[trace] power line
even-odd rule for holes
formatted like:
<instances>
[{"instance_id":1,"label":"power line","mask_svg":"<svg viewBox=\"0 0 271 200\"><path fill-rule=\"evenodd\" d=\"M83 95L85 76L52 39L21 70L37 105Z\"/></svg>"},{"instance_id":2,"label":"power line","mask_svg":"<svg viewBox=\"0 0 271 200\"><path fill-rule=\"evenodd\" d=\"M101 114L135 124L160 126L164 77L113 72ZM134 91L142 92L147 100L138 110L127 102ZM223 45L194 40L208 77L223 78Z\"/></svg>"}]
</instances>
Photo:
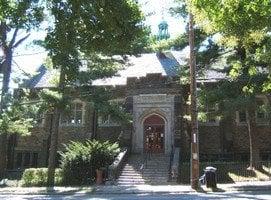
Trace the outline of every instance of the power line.
<instances>
[{"instance_id":1,"label":"power line","mask_svg":"<svg viewBox=\"0 0 271 200\"><path fill-rule=\"evenodd\" d=\"M46 53L46 51L41 52L31 53L23 54L19 54L12 56L15 57L28 56L40 54Z\"/></svg>"},{"instance_id":2,"label":"power line","mask_svg":"<svg viewBox=\"0 0 271 200\"><path fill-rule=\"evenodd\" d=\"M15 60L13 60L13 62L18 69L22 72L23 72L24 75L28 77L31 77L31 74L27 73L23 68L22 70L22 66L21 68Z\"/></svg>"}]
</instances>

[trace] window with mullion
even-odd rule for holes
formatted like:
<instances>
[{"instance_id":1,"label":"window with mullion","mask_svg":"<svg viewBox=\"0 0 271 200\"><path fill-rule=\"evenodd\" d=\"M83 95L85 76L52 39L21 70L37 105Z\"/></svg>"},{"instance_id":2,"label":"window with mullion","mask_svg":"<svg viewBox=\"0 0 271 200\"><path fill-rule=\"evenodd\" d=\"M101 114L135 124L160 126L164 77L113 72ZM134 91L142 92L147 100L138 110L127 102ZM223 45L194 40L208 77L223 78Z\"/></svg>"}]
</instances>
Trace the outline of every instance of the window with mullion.
<instances>
[{"instance_id":1,"label":"window with mullion","mask_svg":"<svg viewBox=\"0 0 271 200\"><path fill-rule=\"evenodd\" d=\"M65 113L63 113L61 119L61 123L64 124L68 125L70 124L74 125L78 125L82 124L83 108L83 107L82 103L81 103L75 102L77 103L73 103L70 107L69 112Z\"/></svg>"}]
</instances>

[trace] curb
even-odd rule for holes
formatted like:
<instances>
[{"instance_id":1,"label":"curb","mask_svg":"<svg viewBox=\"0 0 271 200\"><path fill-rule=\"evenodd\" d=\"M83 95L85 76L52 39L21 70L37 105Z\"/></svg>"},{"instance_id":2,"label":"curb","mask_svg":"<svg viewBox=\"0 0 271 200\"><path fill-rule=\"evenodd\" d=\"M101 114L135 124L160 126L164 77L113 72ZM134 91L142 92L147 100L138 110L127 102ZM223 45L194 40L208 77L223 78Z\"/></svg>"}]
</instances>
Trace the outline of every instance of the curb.
<instances>
[{"instance_id":1,"label":"curb","mask_svg":"<svg viewBox=\"0 0 271 200\"><path fill-rule=\"evenodd\" d=\"M167 193L174 194L199 193L201 193L201 191L198 192L191 189L192 190L176 190L176 189L171 191L169 190L158 191L148 190L123 190L123 188L109 189L102 189L93 188L89 189L77 189L65 191L58 190L50 191L22 191L15 190L13 191L1 191L1 188L0 191L0 195L65 195L63 196L70 195L86 194L99 195L111 195L132 194L169 194ZM218 191L211 191L211 189L207 189L204 187L202 192L209 193L218 193L229 192L250 191L271 191L271 185L249 185L251 186L222 187L218 188Z\"/></svg>"},{"instance_id":2,"label":"curb","mask_svg":"<svg viewBox=\"0 0 271 200\"><path fill-rule=\"evenodd\" d=\"M77 189L65 191L58 190L48 191L40 190L42 191L29 191L25 190L19 191L1 191L0 189L0 195L67 195L84 194L90 194L94 192L94 191L93 187L92 189Z\"/></svg>"}]
</instances>

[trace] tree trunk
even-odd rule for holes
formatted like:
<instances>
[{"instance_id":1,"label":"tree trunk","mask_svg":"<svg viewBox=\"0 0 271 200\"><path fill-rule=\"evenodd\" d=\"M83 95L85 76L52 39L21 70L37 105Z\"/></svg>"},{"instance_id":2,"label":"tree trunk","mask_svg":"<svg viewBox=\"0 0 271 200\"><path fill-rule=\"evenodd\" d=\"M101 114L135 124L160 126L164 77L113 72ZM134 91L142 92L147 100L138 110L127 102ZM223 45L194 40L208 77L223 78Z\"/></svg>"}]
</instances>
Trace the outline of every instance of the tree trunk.
<instances>
[{"instance_id":1,"label":"tree trunk","mask_svg":"<svg viewBox=\"0 0 271 200\"><path fill-rule=\"evenodd\" d=\"M1 133L0 138L0 179L4 178L5 172L7 165L7 134L5 133Z\"/></svg>"},{"instance_id":2,"label":"tree trunk","mask_svg":"<svg viewBox=\"0 0 271 200\"><path fill-rule=\"evenodd\" d=\"M54 111L53 116L54 114L53 121L51 138L49 155L48 170L48 176L47 183L48 187L54 186L55 180L55 171L57 154L58 146L58 141L59 127L61 112L60 104L56 105L55 106ZM63 68L60 68L59 88L59 92L62 93L62 98L64 98L65 80L65 74Z\"/></svg>"},{"instance_id":3,"label":"tree trunk","mask_svg":"<svg viewBox=\"0 0 271 200\"><path fill-rule=\"evenodd\" d=\"M52 131L50 145L49 153L48 170L48 181L47 183L48 187L54 186L55 171L57 154L58 144L58 137L60 118L60 112L59 108L56 107L54 110L53 116L52 127Z\"/></svg>"},{"instance_id":4,"label":"tree trunk","mask_svg":"<svg viewBox=\"0 0 271 200\"><path fill-rule=\"evenodd\" d=\"M7 106L7 94L8 94L10 78L12 61L12 50L8 48L2 50L4 50L4 63L2 64L3 76L2 87L1 94L0 113L1 115L3 112L3 111ZM2 133L4 132L0 133L0 145L1 143L0 150L0 178L3 178L7 165L7 145L8 137L7 133Z\"/></svg>"},{"instance_id":5,"label":"tree trunk","mask_svg":"<svg viewBox=\"0 0 271 200\"><path fill-rule=\"evenodd\" d=\"M189 35L190 57L190 87L191 103L190 107L191 115L191 186L194 190L199 188L199 160L198 141L198 126L197 113L198 115L197 108L197 92L196 87L197 89L196 80L196 61L195 54L194 33L194 23L193 16L190 12L189 17Z\"/></svg>"},{"instance_id":6,"label":"tree trunk","mask_svg":"<svg viewBox=\"0 0 271 200\"><path fill-rule=\"evenodd\" d=\"M250 156L250 161L249 168L247 169L254 170L257 165L258 160L259 162L259 154L258 139L255 132L255 128L256 124L255 120L255 112L254 110L250 111L247 110L246 112L247 118L247 124L249 140Z\"/></svg>"},{"instance_id":7,"label":"tree trunk","mask_svg":"<svg viewBox=\"0 0 271 200\"><path fill-rule=\"evenodd\" d=\"M98 113L95 109L94 107L93 113L92 128L92 132L93 132L91 137L92 139L96 139L97 135L98 121Z\"/></svg>"}]
</instances>

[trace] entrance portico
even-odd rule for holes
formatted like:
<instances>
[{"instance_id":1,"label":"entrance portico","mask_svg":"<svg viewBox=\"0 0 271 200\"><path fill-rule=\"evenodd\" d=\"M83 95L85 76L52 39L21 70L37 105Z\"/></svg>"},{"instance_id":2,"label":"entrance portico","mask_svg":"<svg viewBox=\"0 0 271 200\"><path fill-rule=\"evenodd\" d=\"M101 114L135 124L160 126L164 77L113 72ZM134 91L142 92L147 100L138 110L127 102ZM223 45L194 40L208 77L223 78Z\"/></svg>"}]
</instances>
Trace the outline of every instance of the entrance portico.
<instances>
[{"instance_id":1,"label":"entrance portico","mask_svg":"<svg viewBox=\"0 0 271 200\"><path fill-rule=\"evenodd\" d=\"M135 153L143 153L147 150L151 150L155 153L161 153L170 154L172 146L174 145L174 95L158 94L146 94L142 95L138 95L133 97L133 122L134 130L132 140L132 151Z\"/></svg>"}]
</instances>

